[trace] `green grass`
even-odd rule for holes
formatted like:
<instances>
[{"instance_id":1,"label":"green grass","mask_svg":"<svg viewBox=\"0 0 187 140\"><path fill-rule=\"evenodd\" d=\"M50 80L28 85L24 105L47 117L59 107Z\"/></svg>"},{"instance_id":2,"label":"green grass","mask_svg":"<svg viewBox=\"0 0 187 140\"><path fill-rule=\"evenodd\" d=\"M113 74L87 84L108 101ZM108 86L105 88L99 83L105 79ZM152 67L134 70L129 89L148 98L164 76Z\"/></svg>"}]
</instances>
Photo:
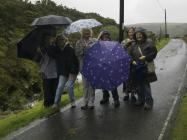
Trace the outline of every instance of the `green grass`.
<instances>
[{"instance_id":1,"label":"green grass","mask_svg":"<svg viewBox=\"0 0 187 140\"><path fill-rule=\"evenodd\" d=\"M186 36L182 38L184 39L183 40L187 43L187 36Z\"/></svg>"},{"instance_id":2,"label":"green grass","mask_svg":"<svg viewBox=\"0 0 187 140\"><path fill-rule=\"evenodd\" d=\"M178 113L177 116L175 124L175 126L172 131L172 140L187 140L187 91L186 94L183 96L182 101L180 105L180 108Z\"/></svg>"},{"instance_id":3,"label":"green grass","mask_svg":"<svg viewBox=\"0 0 187 140\"><path fill-rule=\"evenodd\" d=\"M43 107L43 103L44 102L40 101L36 103L36 104L32 109L24 110L16 114L10 115L5 118L1 119L0 120L0 137L6 136L8 134L18 129L27 125L33 121L37 119L38 119L42 118L47 117L55 113L55 111L51 108L45 108ZM82 97L82 86L75 88L75 93L76 99L80 99L78 98ZM63 95L61 105L61 108L69 103L69 99L67 94Z\"/></svg>"},{"instance_id":4,"label":"green grass","mask_svg":"<svg viewBox=\"0 0 187 140\"><path fill-rule=\"evenodd\" d=\"M187 92L183 95L180 106L176 119L175 123L175 127L172 130L172 140L187 140L187 132L186 134L187 130ZM183 39L187 44L187 37L184 37Z\"/></svg>"},{"instance_id":5,"label":"green grass","mask_svg":"<svg viewBox=\"0 0 187 140\"><path fill-rule=\"evenodd\" d=\"M160 40L160 41L156 43L157 50L160 51L170 40L170 38L164 38Z\"/></svg>"}]
</instances>

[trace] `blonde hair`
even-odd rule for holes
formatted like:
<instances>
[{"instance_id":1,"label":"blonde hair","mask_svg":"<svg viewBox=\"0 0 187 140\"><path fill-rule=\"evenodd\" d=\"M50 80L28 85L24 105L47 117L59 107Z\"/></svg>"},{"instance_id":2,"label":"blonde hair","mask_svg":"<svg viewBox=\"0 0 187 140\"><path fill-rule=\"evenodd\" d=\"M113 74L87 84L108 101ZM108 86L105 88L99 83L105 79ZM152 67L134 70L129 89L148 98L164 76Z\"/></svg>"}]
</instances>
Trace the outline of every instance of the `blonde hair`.
<instances>
[{"instance_id":1,"label":"blonde hair","mask_svg":"<svg viewBox=\"0 0 187 140\"><path fill-rule=\"evenodd\" d=\"M83 28L80 33L81 33L81 38L83 38L84 34L87 32L89 32L91 37L93 36L93 30L88 28Z\"/></svg>"}]
</instances>

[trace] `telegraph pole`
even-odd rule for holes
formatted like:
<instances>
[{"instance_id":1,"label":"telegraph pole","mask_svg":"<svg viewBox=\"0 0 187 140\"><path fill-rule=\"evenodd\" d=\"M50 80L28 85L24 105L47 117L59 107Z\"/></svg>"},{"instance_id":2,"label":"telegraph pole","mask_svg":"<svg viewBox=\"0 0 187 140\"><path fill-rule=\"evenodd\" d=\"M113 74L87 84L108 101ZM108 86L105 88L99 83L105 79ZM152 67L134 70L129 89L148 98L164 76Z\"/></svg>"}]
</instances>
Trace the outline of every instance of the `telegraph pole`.
<instances>
[{"instance_id":1,"label":"telegraph pole","mask_svg":"<svg viewBox=\"0 0 187 140\"><path fill-rule=\"evenodd\" d=\"M164 9L165 15L165 37L167 38L168 37L167 32L167 23L166 19L167 19L166 9Z\"/></svg>"},{"instance_id":2,"label":"telegraph pole","mask_svg":"<svg viewBox=\"0 0 187 140\"><path fill-rule=\"evenodd\" d=\"M124 22L124 0L120 0L120 4L119 15L119 42L121 43L124 37L123 36Z\"/></svg>"}]
</instances>

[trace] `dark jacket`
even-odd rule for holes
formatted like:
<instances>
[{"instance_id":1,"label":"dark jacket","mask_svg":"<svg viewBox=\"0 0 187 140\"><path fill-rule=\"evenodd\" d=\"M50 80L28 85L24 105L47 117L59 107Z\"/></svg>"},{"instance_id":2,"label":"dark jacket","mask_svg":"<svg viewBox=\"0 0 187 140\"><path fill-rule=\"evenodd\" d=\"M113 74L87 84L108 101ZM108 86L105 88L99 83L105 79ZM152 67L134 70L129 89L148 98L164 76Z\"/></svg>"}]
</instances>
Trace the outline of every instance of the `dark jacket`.
<instances>
[{"instance_id":1,"label":"dark jacket","mask_svg":"<svg viewBox=\"0 0 187 140\"><path fill-rule=\"evenodd\" d=\"M134 45L133 43L130 53L131 57L132 55L133 60L135 60L138 64L139 60L140 62L139 57L141 57L141 54L138 48L139 47L140 47L142 52L145 57L145 61L150 62L154 60L157 54L157 50L156 47L152 41L148 39L145 39L147 40L141 43L137 43L137 41ZM146 80L147 78L148 82L153 82L157 80L157 78L156 73L147 74L149 73L146 74Z\"/></svg>"},{"instance_id":2,"label":"dark jacket","mask_svg":"<svg viewBox=\"0 0 187 140\"><path fill-rule=\"evenodd\" d=\"M50 47L49 49L48 47L48 52L50 52L49 55L54 58L55 58L57 66L57 71L58 75L62 75L66 77L68 77L70 73L73 74L77 75L79 71L79 63L74 51L74 49L68 44L67 44L63 47L65 48L60 48L60 47L55 45Z\"/></svg>"}]
</instances>

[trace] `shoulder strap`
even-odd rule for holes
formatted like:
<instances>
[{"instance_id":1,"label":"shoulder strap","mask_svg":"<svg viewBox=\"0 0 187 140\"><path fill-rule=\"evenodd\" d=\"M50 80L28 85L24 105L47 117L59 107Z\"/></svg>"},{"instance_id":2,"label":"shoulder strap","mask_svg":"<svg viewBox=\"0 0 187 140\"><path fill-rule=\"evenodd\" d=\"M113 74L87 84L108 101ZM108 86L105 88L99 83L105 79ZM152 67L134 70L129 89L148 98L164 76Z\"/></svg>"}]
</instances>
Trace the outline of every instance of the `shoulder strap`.
<instances>
[{"instance_id":1,"label":"shoulder strap","mask_svg":"<svg viewBox=\"0 0 187 140\"><path fill-rule=\"evenodd\" d=\"M143 54L140 47L138 45L138 49L141 55L142 57L143 55Z\"/></svg>"}]
</instances>

